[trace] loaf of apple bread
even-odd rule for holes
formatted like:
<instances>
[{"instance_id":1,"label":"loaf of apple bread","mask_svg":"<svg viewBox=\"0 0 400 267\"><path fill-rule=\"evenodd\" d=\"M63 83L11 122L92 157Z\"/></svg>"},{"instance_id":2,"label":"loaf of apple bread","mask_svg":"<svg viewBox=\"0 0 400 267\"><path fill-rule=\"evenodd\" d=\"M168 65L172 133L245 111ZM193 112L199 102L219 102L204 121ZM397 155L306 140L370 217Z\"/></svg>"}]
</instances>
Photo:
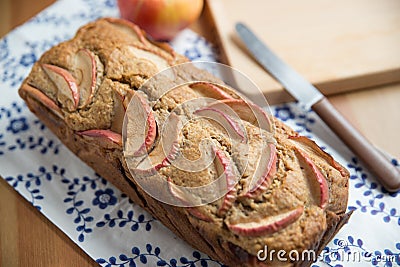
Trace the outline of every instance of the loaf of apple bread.
<instances>
[{"instance_id":1,"label":"loaf of apple bread","mask_svg":"<svg viewBox=\"0 0 400 267\"><path fill-rule=\"evenodd\" d=\"M38 60L19 89L19 93L29 107L62 141L73 152L98 173L122 190L136 203L148 211L178 236L200 251L229 266L310 266L312 259L290 257L284 261L275 254L262 258L260 252L267 246L269 250L301 253L310 250L318 254L347 220L349 216L346 212L349 172L309 139L297 133L244 98L207 72L191 67L182 69L174 79L169 81L172 85L179 79L181 84L188 80L200 81L177 87L164 94L157 93L157 85L143 87L144 83L162 69L189 61L185 57L174 52L166 43L154 43L135 25L119 19L104 18L83 26L74 38L53 47ZM223 177L223 195L209 203L186 205L191 197L181 191L181 187L199 187L215 181L219 177ZM164 182L164 187L179 204L173 205L150 194L138 183L139 176L150 177L155 175ZM202 157L200 148L207 143L212 162L197 171L182 169L174 163L183 158L192 162ZM162 153L160 138L167 119L172 126L165 131L172 139L169 151ZM191 102L199 98L216 99L215 103L211 101L198 101L195 109L179 108L182 103ZM133 119L132 124L123 121L128 108ZM150 164L143 164L145 156L152 159ZM130 107L133 103L141 108Z\"/></svg>"}]
</instances>

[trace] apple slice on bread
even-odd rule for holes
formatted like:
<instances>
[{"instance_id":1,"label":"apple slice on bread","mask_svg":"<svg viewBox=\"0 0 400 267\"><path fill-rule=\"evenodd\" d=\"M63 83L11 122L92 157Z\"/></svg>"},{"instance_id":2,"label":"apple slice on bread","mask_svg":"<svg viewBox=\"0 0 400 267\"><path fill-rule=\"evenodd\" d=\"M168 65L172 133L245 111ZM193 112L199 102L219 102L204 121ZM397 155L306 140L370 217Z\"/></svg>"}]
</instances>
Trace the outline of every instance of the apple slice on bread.
<instances>
[{"instance_id":1,"label":"apple slice on bread","mask_svg":"<svg viewBox=\"0 0 400 267\"><path fill-rule=\"evenodd\" d=\"M79 87L80 97L79 104L78 108L82 108L90 104L95 93L96 86L97 80L97 65L98 65L96 61L95 56L90 50L86 49L81 49L75 54L74 61L74 65L77 70L77 82Z\"/></svg>"},{"instance_id":2,"label":"apple slice on bread","mask_svg":"<svg viewBox=\"0 0 400 267\"><path fill-rule=\"evenodd\" d=\"M169 116L167 121L162 129L160 129L160 138L157 144L152 151L145 155L137 154L144 157L133 169L134 172L139 174L146 175L153 175L160 169L167 166L176 158L179 153L179 134L182 126L180 118L175 113L171 113ZM144 145L147 146L146 140ZM149 139L147 136L145 140ZM136 144L138 147L139 143ZM140 152L140 147L138 151Z\"/></svg>"},{"instance_id":3,"label":"apple slice on bread","mask_svg":"<svg viewBox=\"0 0 400 267\"><path fill-rule=\"evenodd\" d=\"M197 218L204 221L210 222L214 221L212 217L206 214L199 209L199 207L193 207L191 206L192 202L195 203L195 201L191 201L192 196L188 195L187 191L185 192L181 190L180 189L180 188L173 183L172 179L168 177L167 180L168 185L168 189L171 195L178 201L180 205L185 206L188 213Z\"/></svg>"},{"instance_id":4,"label":"apple slice on bread","mask_svg":"<svg viewBox=\"0 0 400 267\"><path fill-rule=\"evenodd\" d=\"M217 109L227 114L231 114L233 112L241 119L250 123L251 124L269 132L273 131L273 125L267 113L257 105L253 104L242 99L236 99L230 98L232 99L223 99L212 104L208 107Z\"/></svg>"},{"instance_id":5,"label":"apple slice on bread","mask_svg":"<svg viewBox=\"0 0 400 267\"><path fill-rule=\"evenodd\" d=\"M208 107L204 107L199 109L194 112L194 114L214 121L224 128L224 129L228 134L231 139L236 140L240 142L244 142L246 139L246 134L243 125L237 121L239 121L240 120L235 120L230 116L218 109Z\"/></svg>"},{"instance_id":6,"label":"apple slice on bread","mask_svg":"<svg viewBox=\"0 0 400 267\"><path fill-rule=\"evenodd\" d=\"M44 103L42 104L46 107L59 117L63 119L63 114L59 106L51 99L41 91L38 89L31 86L27 84L23 84L21 88L20 94L22 93L26 93L39 102Z\"/></svg>"},{"instance_id":7,"label":"apple slice on bread","mask_svg":"<svg viewBox=\"0 0 400 267\"><path fill-rule=\"evenodd\" d=\"M276 150L276 146L271 143L267 143L269 144L264 145L261 150L257 162L255 169L251 176L247 179L250 179L250 182L246 188L244 188L240 195L243 196L253 198L266 191L270 185L276 172L277 156Z\"/></svg>"},{"instance_id":8,"label":"apple slice on bread","mask_svg":"<svg viewBox=\"0 0 400 267\"><path fill-rule=\"evenodd\" d=\"M79 103L80 95L77 83L74 77L67 70L57 66L49 64L42 64L43 69L50 79L55 85L57 88L57 99L67 110L71 112L76 110Z\"/></svg>"},{"instance_id":9,"label":"apple slice on bread","mask_svg":"<svg viewBox=\"0 0 400 267\"><path fill-rule=\"evenodd\" d=\"M111 125L111 130L120 133L122 132L124 117L130 101L135 93L135 91L130 88L128 84L113 83L113 98L114 102L113 117ZM151 123L150 120L149 123Z\"/></svg>"},{"instance_id":10,"label":"apple slice on bread","mask_svg":"<svg viewBox=\"0 0 400 267\"><path fill-rule=\"evenodd\" d=\"M257 220L252 221L234 222L226 222L228 228L235 234L243 236L256 237L264 235L269 235L279 231L285 228L299 219L303 213L304 209L303 205L296 208L279 214L261 218Z\"/></svg>"},{"instance_id":11,"label":"apple slice on bread","mask_svg":"<svg viewBox=\"0 0 400 267\"><path fill-rule=\"evenodd\" d=\"M337 171L339 171L342 176L345 177L348 175L348 171L338 163L334 160L332 156L321 149L315 142L304 136L293 136L288 139L291 141L298 147L305 151L307 153L312 153L317 155L321 158L325 160L328 164L333 166Z\"/></svg>"},{"instance_id":12,"label":"apple slice on bread","mask_svg":"<svg viewBox=\"0 0 400 267\"><path fill-rule=\"evenodd\" d=\"M109 130L95 129L91 129L93 130L89 130L78 132L79 135L93 138L101 142L104 147L110 147L110 145L114 144L120 146L118 147L122 146L122 139L121 134L119 134Z\"/></svg>"},{"instance_id":13,"label":"apple slice on bread","mask_svg":"<svg viewBox=\"0 0 400 267\"><path fill-rule=\"evenodd\" d=\"M57 98L61 105L71 112L76 110L79 108L83 108L90 104L95 94L97 83L98 75L103 71L103 67L100 61L96 57L94 53L87 49L80 49L74 55L72 64L76 70L74 74L76 78L67 70L58 66L49 64L42 64L41 66L47 75L57 88Z\"/></svg>"},{"instance_id":14,"label":"apple slice on bread","mask_svg":"<svg viewBox=\"0 0 400 267\"><path fill-rule=\"evenodd\" d=\"M157 131L157 127L155 119L153 112L146 99L138 93L135 93L133 96L129 105L129 110L126 114L126 140L125 144L126 158L131 156L136 157L146 155L153 145L156 137Z\"/></svg>"},{"instance_id":15,"label":"apple slice on bread","mask_svg":"<svg viewBox=\"0 0 400 267\"><path fill-rule=\"evenodd\" d=\"M298 156L299 160L302 161L306 168L305 167L306 176L309 180L311 188L311 192L317 195L316 198L317 198L316 203L320 208L325 209L328 204L329 198L329 188L326 179L319 169L308 155L299 148L295 147L295 151ZM318 188L317 190L313 190L314 188Z\"/></svg>"},{"instance_id":16,"label":"apple slice on bread","mask_svg":"<svg viewBox=\"0 0 400 267\"><path fill-rule=\"evenodd\" d=\"M233 97L227 92L224 89L217 85L211 83L205 82L197 82L189 85L189 87L199 94L200 96L205 97L206 97L218 100L227 99L233 99Z\"/></svg>"},{"instance_id":17,"label":"apple slice on bread","mask_svg":"<svg viewBox=\"0 0 400 267\"><path fill-rule=\"evenodd\" d=\"M145 35L144 31L141 30L137 25L130 22L126 20L123 20L115 18L107 17L109 18L105 18L105 20L114 25L118 30L128 34L132 36L136 36L137 40L143 43L144 44L148 43L148 41Z\"/></svg>"},{"instance_id":18,"label":"apple slice on bread","mask_svg":"<svg viewBox=\"0 0 400 267\"><path fill-rule=\"evenodd\" d=\"M237 176L233 168L233 164L228 158L222 150L214 149L215 155L215 159L214 163L217 171L218 176L223 178L226 182L226 188L222 189L227 191L222 200L222 202L217 212L219 216L223 216L231 207L236 198L236 194L237 190L236 190L235 186L237 182Z\"/></svg>"}]
</instances>

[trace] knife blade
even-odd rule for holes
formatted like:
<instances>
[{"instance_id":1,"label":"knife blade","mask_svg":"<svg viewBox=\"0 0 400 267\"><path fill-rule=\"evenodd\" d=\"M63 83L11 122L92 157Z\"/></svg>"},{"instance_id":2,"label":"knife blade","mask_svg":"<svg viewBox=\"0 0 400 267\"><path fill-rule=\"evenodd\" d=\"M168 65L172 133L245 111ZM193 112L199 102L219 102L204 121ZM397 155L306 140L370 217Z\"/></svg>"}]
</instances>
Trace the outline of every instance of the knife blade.
<instances>
[{"instance_id":1,"label":"knife blade","mask_svg":"<svg viewBox=\"0 0 400 267\"><path fill-rule=\"evenodd\" d=\"M360 158L386 189L387 191L394 192L400 190L400 171L382 154L358 131L346 120L340 112L336 110L326 97L315 87L281 59L265 44L246 26L242 23L238 23L234 26L240 38L254 58L258 63L278 81L282 84L285 89L307 109L312 108L320 117L351 150Z\"/></svg>"}]
</instances>

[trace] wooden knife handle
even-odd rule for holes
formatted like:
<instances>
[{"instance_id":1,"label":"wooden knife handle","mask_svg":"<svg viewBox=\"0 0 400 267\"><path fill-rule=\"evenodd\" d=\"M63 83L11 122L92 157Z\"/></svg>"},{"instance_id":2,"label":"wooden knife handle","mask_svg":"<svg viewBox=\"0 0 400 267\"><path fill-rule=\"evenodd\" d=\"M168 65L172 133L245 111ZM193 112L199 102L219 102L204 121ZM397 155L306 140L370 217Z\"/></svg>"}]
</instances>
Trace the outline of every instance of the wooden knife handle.
<instances>
[{"instance_id":1,"label":"wooden knife handle","mask_svg":"<svg viewBox=\"0 0 400 267\"><path fill-rule=\"evenodd\" d=\"M325 97L313 105L312 108L321 118L341 139L366 165L371 172L376 175L378 179L387 191L394 192L400 190L400 171L393 165L358 131L341 115L329 101L329 100Z\"/></svg>"}]
</instances>

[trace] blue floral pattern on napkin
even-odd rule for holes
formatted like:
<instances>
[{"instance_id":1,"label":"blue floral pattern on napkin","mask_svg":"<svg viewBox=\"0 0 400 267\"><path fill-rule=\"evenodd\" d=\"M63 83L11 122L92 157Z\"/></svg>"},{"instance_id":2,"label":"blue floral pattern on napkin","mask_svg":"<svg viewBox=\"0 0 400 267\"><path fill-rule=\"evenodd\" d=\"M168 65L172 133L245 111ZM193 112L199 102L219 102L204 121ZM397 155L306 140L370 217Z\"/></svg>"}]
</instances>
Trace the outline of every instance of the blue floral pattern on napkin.
<instances>
[{"instance_id":1,"label":"blue floral pattern on napkin","mask_svg":"<svg viewBox=\"0 0 400 267\"><path fill-rule=\"evenodd\" d=\"M218 262L192 248L173 234L148 213L135 204L124 194L104 179L95 173L67 149L27 108L17 93L17 89L41 54L52 46L71 37L81 25L102 16L119 16L115 1L107 0L61 0L0 40L0 84L3 93L0 99L0 162L4 179L64 232L102 266L222 266ZM325 249L323 254L313 266L358 266L359 262L350 261L343 256L358 252L362 257L361 266L400 266L400 224L399 193L389 193L381 187L353 154L329 131L312 111L304 111L295 102L272 107L271 112L298 132L315 140L325 150L332 155L351 171L349 210L355 210L352 219ZM217 61L216 50L207 41L189 30L184 30L171 44L178 52L194 60ZM397 159L391 159L394 165L399 166Z\"/></svg>"}]
</instances>

